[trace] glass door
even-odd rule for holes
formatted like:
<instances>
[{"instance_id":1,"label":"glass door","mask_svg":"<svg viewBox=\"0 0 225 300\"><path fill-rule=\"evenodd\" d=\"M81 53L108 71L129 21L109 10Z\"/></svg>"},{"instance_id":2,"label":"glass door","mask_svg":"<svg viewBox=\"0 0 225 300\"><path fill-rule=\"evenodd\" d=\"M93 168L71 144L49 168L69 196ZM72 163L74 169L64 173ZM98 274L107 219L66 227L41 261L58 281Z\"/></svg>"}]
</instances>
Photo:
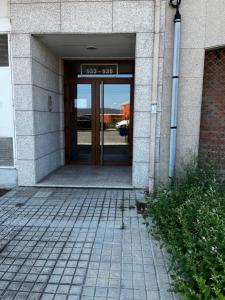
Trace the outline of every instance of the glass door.
<instances>
[{"instance_id":1,"label":"glass door","mask_svg":"<svg viewBox=\"0 0 225 300\"><path fill-rule=\"evenodd\" d=\"M132 141L131 132L132 125L131 112L131 83L107 83L101 82L100 89L100 138L101 160L100 158L101 165L116 165L127 164L131 163L131 139Z\"/></svg>"},{"instance_id":2,"label":"glass door","mask_svg":"<svg viewBox=\"0 0 225 300\"><path fill-rule=\"evenodd\" d=\"M92 80L82 80L82 79L73 84L69 85L68 102L65 102L65 112L68 116L66 118L66 138L68 151L67 154L67 163L103 165L130 165L132 160L132 103L131 99L132 91L132 86L130 82L125 80L108 80L104 79Z\"/></svg>"}]
</instances>

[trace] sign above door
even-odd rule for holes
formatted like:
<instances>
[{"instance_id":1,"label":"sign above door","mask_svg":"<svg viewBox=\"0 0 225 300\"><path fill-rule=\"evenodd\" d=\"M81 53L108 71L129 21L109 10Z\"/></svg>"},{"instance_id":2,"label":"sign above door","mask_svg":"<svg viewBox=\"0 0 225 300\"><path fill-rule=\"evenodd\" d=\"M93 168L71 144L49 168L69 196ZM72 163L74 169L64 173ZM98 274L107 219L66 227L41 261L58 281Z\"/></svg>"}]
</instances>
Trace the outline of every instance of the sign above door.
<instances>
[{"instance_id":1,"label":"sign above door","mask_svg":"<svg viewBox=\"0 0 225 300\"><path fill-rule=\"evenodd\" d=\"M93 76L104 75L118 75L118 64L81 64L81 75Z\"/></svg>"}]
</instances>

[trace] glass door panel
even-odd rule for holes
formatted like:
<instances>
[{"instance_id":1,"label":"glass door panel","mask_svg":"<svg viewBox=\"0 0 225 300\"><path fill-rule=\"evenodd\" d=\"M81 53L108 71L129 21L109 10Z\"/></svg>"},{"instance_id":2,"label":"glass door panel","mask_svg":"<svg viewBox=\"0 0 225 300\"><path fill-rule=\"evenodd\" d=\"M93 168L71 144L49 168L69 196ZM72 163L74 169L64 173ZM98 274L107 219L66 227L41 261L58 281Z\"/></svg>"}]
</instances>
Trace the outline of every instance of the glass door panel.
<instances>
[{"instance_id":1,"label":"glass door panel","mask_svg":"<svg viewBox=\"0 0 225 300\"><path fill-rule=\"evenodd\" d=\"M103 164L124 164L128 163L129 159L129 149L130 131L131 119L130 121L131 110L130 106L131 100L131 88L130 84L104 84L102 89L103 99L101 100L103 107L103 111L100 118L101 128L100 130L104 132L104 134L100 134L100 145L102 145L101 151L103 159Z\"/></svg>"},{"instance_id":2,"label":"glass door panel","mask_svg":"<svg viewBox=\"0 0 225 300\"><path fill-rule=\"evenodd\" d=\"M72 160L80 162L92 162L92 134L93 126L92 103L92 84L86 84L80 83L82 84L76 84L75 89L75 98L73 104L72 130Z\"/></svg>"}]
</instances>

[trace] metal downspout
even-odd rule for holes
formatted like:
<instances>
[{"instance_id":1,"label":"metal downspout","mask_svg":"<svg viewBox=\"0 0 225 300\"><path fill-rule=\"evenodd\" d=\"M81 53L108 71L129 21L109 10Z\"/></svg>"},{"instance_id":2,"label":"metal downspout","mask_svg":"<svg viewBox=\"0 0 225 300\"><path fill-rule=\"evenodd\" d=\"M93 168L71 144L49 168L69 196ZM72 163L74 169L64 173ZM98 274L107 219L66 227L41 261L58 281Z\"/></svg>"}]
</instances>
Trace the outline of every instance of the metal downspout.
<instances>
[{"instance_id":1,"label":"metal downspout","mask_svg":"<svg viewBox=\"0 0 225 300\"><path fill-rule=\"evenodd\" d=\"M169 178L172 182L175 174L176 154L176 150L177 130L177 111L178 107L179 87L180 64L180 48L181 26L181 15L179 11L179 7L181 3L181 0L170 0L170 4L176 9L176 13L174 19L175 28L174 29L174 42L173 63L172 86L171 109L171 113L170 136L170 145L169 168ZM176 2L176 4L173 3Z\"/></svg>"}]
</instances>

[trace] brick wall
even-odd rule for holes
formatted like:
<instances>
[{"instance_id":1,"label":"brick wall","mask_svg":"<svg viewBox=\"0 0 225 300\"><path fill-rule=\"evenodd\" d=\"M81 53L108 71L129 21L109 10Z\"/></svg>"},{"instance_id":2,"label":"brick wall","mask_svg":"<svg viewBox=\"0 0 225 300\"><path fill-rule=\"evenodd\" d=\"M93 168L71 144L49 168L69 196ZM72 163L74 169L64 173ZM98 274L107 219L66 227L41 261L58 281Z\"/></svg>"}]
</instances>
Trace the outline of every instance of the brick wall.
<instances>
[{"instance_id":1,"label":"brick wall","mask_svg":"<svg viewBox=\"0 0 225 300\"><path fill-rule=\"evenodd\" d=\"M202 105L201 120L200 143L200 155L206 155L206 157L215 160L217 167L221 169L225 170L225 49L223 48L221 49L206 51L205 62Z\"/></svg>"}]
</instances>

